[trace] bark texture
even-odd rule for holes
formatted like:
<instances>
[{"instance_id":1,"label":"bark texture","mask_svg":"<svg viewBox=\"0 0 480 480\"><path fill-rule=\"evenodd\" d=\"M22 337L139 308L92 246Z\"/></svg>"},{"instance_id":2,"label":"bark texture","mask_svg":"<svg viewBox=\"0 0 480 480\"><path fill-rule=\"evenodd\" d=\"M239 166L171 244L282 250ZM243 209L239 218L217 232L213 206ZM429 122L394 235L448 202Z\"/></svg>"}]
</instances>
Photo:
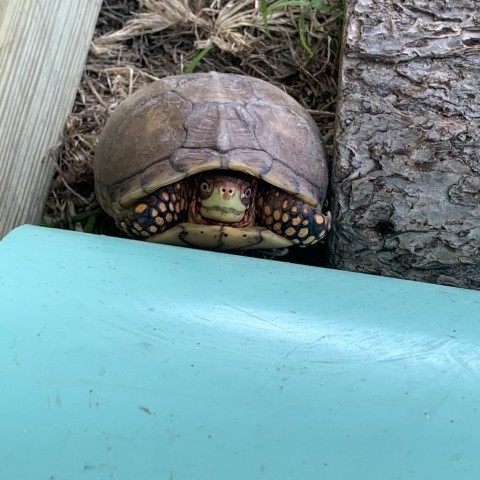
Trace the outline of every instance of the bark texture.
<instances>
[{"instance_id":1,"label":"bark texture","mask_svg":"<svg viewBox=\"0 0 480 480\"><path fill-rule=\"evenodd\" d=\"M332 176L333 208L335 229L330 238L331 261L338 268L479 289L480 285L480 9L476 0L351 0L347 8L335 154Z\"/></svg>"}]
</instances>

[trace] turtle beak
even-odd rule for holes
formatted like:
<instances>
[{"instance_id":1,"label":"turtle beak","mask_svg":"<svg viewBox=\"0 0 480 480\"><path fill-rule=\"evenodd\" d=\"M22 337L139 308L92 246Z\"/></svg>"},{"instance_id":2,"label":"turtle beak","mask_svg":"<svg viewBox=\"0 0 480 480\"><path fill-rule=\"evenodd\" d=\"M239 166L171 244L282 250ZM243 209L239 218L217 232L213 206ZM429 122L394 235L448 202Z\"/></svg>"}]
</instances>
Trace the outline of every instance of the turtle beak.
<instances>
[{"instance_id":1,"label":"turtle beak","mask_svg":"<svg viewBox=\"0 0 480 480\"><path fill-rule=\"evenodd\" d=\"M241 198L241 190L231 185L222 185L213 188L211 194L208 198L200 200L200 213L206 218L213 220L230 223L241 221L245 213L247 206L242 203Z\"/></svg>"}]
</instances>

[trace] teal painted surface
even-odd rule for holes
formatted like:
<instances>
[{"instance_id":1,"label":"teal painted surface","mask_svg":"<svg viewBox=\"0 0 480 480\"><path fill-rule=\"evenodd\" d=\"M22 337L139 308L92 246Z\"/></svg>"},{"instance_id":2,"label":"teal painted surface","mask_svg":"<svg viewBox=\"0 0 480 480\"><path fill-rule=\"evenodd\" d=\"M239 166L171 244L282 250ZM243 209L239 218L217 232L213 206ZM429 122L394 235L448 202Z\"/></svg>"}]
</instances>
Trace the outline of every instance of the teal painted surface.
<instances>
[{"instance_id":1,"label":"teal painted surface","mask_svg":"<svg viewBox=\"0 0 480 480\"><path fill-rule=\"evenodd\" d=\"M342 272L33 227L21 227L0 242L0 325L1 421L0 478L60 480L93 479L157 480L261 479L429 479L472 479L480 477L480 292L476 292Z\"/></svg>"}]
</instances>

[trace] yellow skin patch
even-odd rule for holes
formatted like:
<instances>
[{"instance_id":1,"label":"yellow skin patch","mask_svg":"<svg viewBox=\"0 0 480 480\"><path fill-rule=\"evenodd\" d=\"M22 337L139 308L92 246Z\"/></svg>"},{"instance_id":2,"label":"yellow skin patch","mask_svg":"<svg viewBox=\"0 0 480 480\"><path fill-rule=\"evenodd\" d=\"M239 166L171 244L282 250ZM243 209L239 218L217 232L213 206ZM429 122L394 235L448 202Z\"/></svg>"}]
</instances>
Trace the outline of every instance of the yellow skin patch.
<instances>
[{"instance_id":1,"label":"yellow skin patch","mask_svg":"<svg viewBox=\"0 0 480 480\"><path fill-rule=\"evenodd\" d=\"M196 208L202 217L208 221L223 224L236 224L243 221L251 224L251 220L246 220L246 213L250 209L253 190L251 181L243 178L230 175L220 174L201 177L196 186L196 199L197 203Z\"/></svg>"},{"instance_id":2,"label":"yellow skin patch","mask_svg":"<svg viewBox=\"0 0 480 480\"><path fill-rule=\"evenodd\" d=\"M203 216L212 220L231 223L240 221L245 214L246 206L242 204L240 197L240 193L237 189L231 196L227 196L222 192L220 188L214 188L209 198L201 201L200 211Z\"/></svg>"}]
</instances>

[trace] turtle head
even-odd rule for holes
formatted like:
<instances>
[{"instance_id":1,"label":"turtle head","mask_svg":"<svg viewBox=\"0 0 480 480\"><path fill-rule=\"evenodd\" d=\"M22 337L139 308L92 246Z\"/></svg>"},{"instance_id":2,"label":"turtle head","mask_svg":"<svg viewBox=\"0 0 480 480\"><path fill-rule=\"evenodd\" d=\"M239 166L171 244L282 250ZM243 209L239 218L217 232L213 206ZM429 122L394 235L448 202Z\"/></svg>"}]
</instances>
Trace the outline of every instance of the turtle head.
<instances>
[{"instance_id":1,"label":"turtle head","mask_svg":"<svg viewBox=\"0 0 480 480\"><path fill-rule=\"evenodd\" d=\"M195 177L193 197L191 204L190 221L202 224L224 224L234 226L244 226L253 224L255 216L256 179L247 175L229 171L228 173L219 171L213 171L200 174Z\"/></svg>"}]
</instances>

